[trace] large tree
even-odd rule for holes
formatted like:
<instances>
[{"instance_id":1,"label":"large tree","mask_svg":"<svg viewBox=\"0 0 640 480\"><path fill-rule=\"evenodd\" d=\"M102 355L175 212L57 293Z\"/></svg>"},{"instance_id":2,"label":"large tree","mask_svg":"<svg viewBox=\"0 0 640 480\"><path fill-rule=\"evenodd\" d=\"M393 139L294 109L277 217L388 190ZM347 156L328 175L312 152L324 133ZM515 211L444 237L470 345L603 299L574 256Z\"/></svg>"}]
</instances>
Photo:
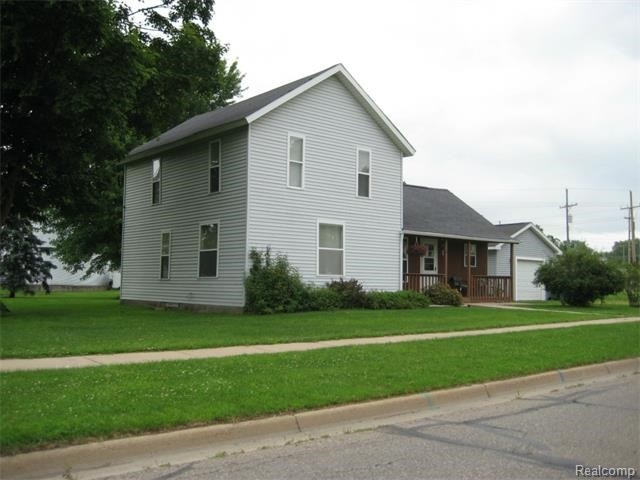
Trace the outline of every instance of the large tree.
<instances>
[{"instance_id":1,"label":"large tree","mask_svg":"<svg viewBox=\"0 0 640 480\"><path fill-rule=\"evenodd\" d=\"M8 290L10 299L15 297L16 292L20 290L26 293L34 294L33 286L41 283L46 287L46 282L51 276L51 269L56 268L51 262L43 258L42 241L34 234L31 222L17 215L12 217L0 227L0 287ZM0 310L7 311L5 307L0 303Z\"/></svg>"},{"instance_id":2,"label":"large tree","mask_svg":"<svg viewBox=\"0 0 640 480\"><path fill-rule=\"evenodd\" d=\"M122 169L118 164L129 149L193 115L224 105L240 92L241 76L235 63L229 64L223 59L227 49L207 26L212 17L213 0L162 0L133 12L126 4L110 0L89 0L70 2L3 2L1 8L2 36L2 93L1 97L2 145L0 224L14 215L49 224L58 233L57 254L66 264L78 267L91 260L92 270L119 266L120 252Z\"/></svg>"}]
</instances>

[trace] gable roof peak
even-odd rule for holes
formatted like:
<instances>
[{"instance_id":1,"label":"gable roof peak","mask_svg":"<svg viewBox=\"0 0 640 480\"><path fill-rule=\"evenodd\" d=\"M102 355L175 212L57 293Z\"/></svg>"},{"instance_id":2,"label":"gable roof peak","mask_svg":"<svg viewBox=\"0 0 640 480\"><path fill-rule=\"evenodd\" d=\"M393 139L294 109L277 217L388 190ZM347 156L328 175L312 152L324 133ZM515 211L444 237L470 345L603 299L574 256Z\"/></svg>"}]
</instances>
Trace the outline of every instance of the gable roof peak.
<instances>
[{"instance_id":1,"label":"gable roof peak","mask_svg":"<svg viewBox=\"0 0 640 480\"><path fill-rule=\"evenodd\" d=\"M190 118L178 125L130 151L123 164L157 154L162 151L238 127L249 124L328 78L337 75L345 87L365 109L405 156L413 155L415 149L364 91L340 62L332 66L315 73L241 101Z\"/></svg>"}]
</instances>

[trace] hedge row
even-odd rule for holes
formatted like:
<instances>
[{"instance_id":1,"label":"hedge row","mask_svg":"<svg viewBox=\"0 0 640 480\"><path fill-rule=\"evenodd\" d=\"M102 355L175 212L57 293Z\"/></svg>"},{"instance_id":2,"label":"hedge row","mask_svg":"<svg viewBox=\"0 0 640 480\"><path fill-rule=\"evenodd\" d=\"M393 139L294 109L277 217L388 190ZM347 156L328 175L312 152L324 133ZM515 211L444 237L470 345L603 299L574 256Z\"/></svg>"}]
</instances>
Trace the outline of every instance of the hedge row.
<instances>
[{"instance_id":1,"label":"hedge row","mask_svg":"<svg viewBox=\"0 0 640 480\"><path fill-rule=\"evenodd\" d=\"M369 309L408 309L428 307L432 303L452 305L461 305L462 298L458 292L444 285L423 293L408 291L387 292L375 291L365 291L362 285L355 279L333 281L320 288L306 285L295 268L291 267L286 257L281 255L273 256L268 248L263 253L253 249L250 254L252 265L249 275L245 281L246 301L246 312L263 314L362 308Z\"/></svg>"}]
</instances>

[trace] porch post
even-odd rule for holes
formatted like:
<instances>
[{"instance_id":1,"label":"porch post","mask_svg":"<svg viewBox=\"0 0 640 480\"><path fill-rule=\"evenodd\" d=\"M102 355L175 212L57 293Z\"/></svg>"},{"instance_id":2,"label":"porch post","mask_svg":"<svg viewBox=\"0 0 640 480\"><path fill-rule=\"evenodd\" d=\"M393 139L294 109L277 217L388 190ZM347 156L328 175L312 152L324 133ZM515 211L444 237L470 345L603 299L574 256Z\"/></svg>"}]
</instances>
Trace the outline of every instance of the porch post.
<instances>
[{"instance_id":1,"label":"porch post","mask_svg":"<svg viewBox=\"0 0 640 480\"><path fill-rule=\"evenodd\" d=\"M467 294L470 299L472 296L472 292L471 271L470 255L471 249L471 243L469 239L467 242L467 280L468 289Z\"/></svg>"},{"instance_id":2,"label":"porch post","mask_svg":"<svg viewBox=\"0 0 640 480\"><path fill-rule=\"evenodd\" d=\"M511 285L510 294L510 301L514 301L514 287L515 289L514 280L515 263L514 250L514 244L510 242L510 281Z\"/></svg>"},{"instance_id":3,"label":"porch post","mask_svg":"<svg viewBox=\"0 0 640 480\"><path fill-rule=\"evenodd\" d=\"M448 239L444 239L444 266L445 284L449 283L448 282Z\"/></svg>"}]
</instances>

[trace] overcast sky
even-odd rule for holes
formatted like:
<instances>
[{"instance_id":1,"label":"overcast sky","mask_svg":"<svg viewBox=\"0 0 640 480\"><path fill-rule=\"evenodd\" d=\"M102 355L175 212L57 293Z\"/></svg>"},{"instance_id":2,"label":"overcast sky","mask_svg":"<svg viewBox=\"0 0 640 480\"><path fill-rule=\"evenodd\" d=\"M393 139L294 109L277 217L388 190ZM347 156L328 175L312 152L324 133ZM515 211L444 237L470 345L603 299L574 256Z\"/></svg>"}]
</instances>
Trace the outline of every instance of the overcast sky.
<instances>
[{"instance_id":1,"label":"overcast sky","mask_svg":"<svg viewBox=\"0 0 640 480\"><path fill-rule=\"evenodd\" d=\"M221 41L229 44L229 60L237 59L244 76L245 98L341 62L416 148L415 156L405 159L404 180L408 183L449 189L494 223L530 221L540 224L546 232L564 239L564 187L568 187L573 210L572 239L586 240L593 248L608 250L615 240L627 239L626 212L619 209L628 204L630 188L634 190L636 205L640 200L640 1L506 1L375 1L217 0L212 27Z\"/></svg>"}]
</instances>

